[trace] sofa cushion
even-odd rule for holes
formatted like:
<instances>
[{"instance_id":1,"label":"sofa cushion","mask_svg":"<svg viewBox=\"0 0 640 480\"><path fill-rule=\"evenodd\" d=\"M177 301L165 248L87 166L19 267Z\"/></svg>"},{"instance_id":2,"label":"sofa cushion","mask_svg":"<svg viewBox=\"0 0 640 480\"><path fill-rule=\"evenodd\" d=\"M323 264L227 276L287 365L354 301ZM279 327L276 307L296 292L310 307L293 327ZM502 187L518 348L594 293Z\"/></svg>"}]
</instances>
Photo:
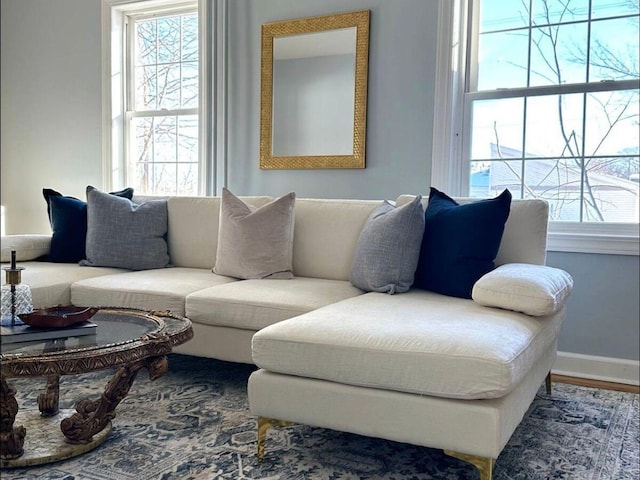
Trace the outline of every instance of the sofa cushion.
<instances>
[{"instance_id":1,"label":"sofa cushion","mask_svg":"<svg viewBox=\"0 0 640 480\"><path fill-rule=\"evenodd\" d=\"M81 261L82 266L105 266L139 270L162 268L168 265L169 259L165 237L167 230L167 200L155 200L138 205L127 199L107 194L89 185L87 189L88 206L87 211L88 224L86 246L86 259Z\"/></svg>"},{"instance_id":2,"label":"sofa cushion","mask_svg":"<svg viewBox=\"0 0 640 480\"><path fill-rule=\"evenodd\" d=\"M16 261L22 262L36 259L48 254L51 242L51 235L41 234L23 234L21 235L3 235L0 242L1 248L1 262L11 262L11 250L16 250Z\"/></svg>"},{"instance_id":3,"label":"sofa cushion","mask_svg":"<svg viewBox=\"0 0 640 480\"><path fill-rule=\"evenodd\" d=\"M169 253L172 265L183 267L198 268L214 268L217 249L220 207L221 197L185 197L177 196L167 198L168 216L168 241ZM260 197L239 197L243 202L254 207L259 207L271 201L272 197L262 196Z\"/></svg>"},{"instance_id":4,"label":"sofa cushion","mask_svg":"<svg viewBox=\"0 0 640 480\"><path fill-rule=\"evenodd\" d=\"M397 207L385 201L371 214L360 234L351 271L350 281L353 285L366 291L386 292L391 294L407 292L412 285L420 251L425 221L424 210L421 203L421 196L417 196L411 203Z\"/></svg>"},{"instance_id":5,"label":"sofa cushion","mask_svg":"<svg viewBox=\"0 0 640 480\"><path fill-rule=\"evenodd\" d=\"M369 216L380 204L379 200L298 199L295 208L295 226L293 256L294 275L306 277L349 281L356 247L360 233Z\"/></svg>"},{"instance_id":6,"label":"sofa cushion","mask_svg":"<svg viewBox=\"0 0 640 480\"><path fill-rule=\"evenodd\" d=\"M346 281L327 280L302 277L296 277L287 281L247 280L213 287L190 294L186 299L186 314L193 322L219 326L227 326L253 330L258 330L266 326L344 299L364 293Z\"/></svg>"},{"instance_id":7,"label":"sofa cushion","mask_svg":"<svg viewBox=\"0 0 640 480\"><path fill-rule=\"evenodd\" d=\"M373 292L339 302L264 328L254 335L252 345L253 359L257 366L273 372L322 379L345 384L413 393L463 399L496 398L506 395L523 379L536 360L556 341L564 315L564 309L553 316L534 318L521 313L483 307L471 300L450 297L431 292L414 289L402 295L389 295Z\"/></svg>"},{"instance_id":8,"label":"sofa cushion","mask_svg":"<svg viewBox=\"0 0 640 480\"><path fill-rule=\"evenodd\" d=\"M77 198L69 196L63 196L60 192L45 187L42 191L47 204L47 212L52 231L51 245L48 260L54 262L76 263L85 258L85 244L87 232L87 203ZM133 195L133 188L126 188L120 191L110 193L123 198L131 199Z\"/></svg>"},{"instance_id":9,"label":"sofa cushion","mask_svg":"<svg viewBox=\"0 0 640 480\"><path fill-rule=\"evenodd\" d=\"M544 316L553 314L564 305L573 288L573 278L563 270L547 266L523 264L506 264L499 267L480 278L473 287L472 296L473 300L481 305L502 308L521 312L534 316Z\"/></svg>"},{"instance_id":10,"label":"sofa cushion","mask_svg":"<svg viewBox=\"0 0 640 480\"><path fill-rule=\"evenodd\" d=\"M215 266L213 270L216 274L229 276L242 279L289 279L293 277L292 269L295 193L290 193L274 200L258 208L253 208L234 195L228 189L223 188L220 212L220 222Z\"/></svg>"},{"instance_id":11,"label":"sofa cushion","mask_svg":"<svg viewBox=\"0 0 640 480\"><path fill-rule=\"evenodd\" d=\"M19 266L25 268L21 274L22 283L29 285L32 290L33 308L45 308L60 305L71 305L71 286L75 281L127 271L122 269L97 267L89 268L80 266L75 263L59 263L34 261L20 263ZM5 276L2 274L2 284L5 285Z\"/></svg>"},{"instance_id":12,"label":"sofa cushion","mask_svg":"<svg viewBox=\"0 0 640 480\"><path fill-rule=\"evenodd\" d=\"M185 297L190 293L213 286L236 281L231 278L213 274L207 269L195 269L176 267L151 270L130 272L114 275L109 275L77 282L72 285L71 292L71 298L74 305L83 306L110 306L157 310L169 310L178 315L185 315Z\"/></svg>"},{"instance_id":13,"label":"sofa cushion","mask_svg":"<svg viewBox=\"0 0 640 480\"><path fill-rule=\"evenodd\" d=\"M507 190L494 199L482 200L460 206L454 199L432 187L425 215L425 228L414 286L447 295L470 299L473 285L480 277L494 268L494 263L501 241L505 223L509 215L512 194Z\"/></svg>"}]
</instances>

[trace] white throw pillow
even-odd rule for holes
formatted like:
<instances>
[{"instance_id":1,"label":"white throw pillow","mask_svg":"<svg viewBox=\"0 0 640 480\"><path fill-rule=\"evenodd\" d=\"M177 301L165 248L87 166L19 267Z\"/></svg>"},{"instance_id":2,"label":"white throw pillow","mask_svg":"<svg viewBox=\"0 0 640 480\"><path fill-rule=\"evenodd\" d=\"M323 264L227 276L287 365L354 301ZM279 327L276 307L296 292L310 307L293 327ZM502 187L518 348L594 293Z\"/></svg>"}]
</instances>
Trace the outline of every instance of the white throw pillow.
<instances>
[{"instance_id":1,"label":"white throw pillow","mask_svg":"<svg viewBox=\"0 0 640 480\"><path fill-rule=\"evenodd\" d=\"M472 292L472 299L478 304L491 307L496 307L521 312L533 316L546 316L557 312L565 303L573 288L573 279L566 271L548 266L513 263L503 265L486 274L475 283Z\"/></svg>"},{"instance_id":2,"label":"white throw pillow","mask_svg":"<svg viewBox=\"0 0 640 480\"><path fill-rule=\"evenodd\" d=\"M41 234L25 234L21 235L9 235L1 237L1 262L11 262L11 251L16 250L16 261L26 261L33 260L49 253L51 241L51 235Z\"/></svg>"},{"instance_id":3,"label":"white throw pillow","mask_svg":"<svg viewBox=\"0 0 640 480\"><path fill-rule=\"evenodd\" d=\"M257 208L248 205L224 187L221 202L216 261L213 272L217 274L242 279L292 279L294 217L295 192L289 193Z\"/></svg>"}]
</instances>

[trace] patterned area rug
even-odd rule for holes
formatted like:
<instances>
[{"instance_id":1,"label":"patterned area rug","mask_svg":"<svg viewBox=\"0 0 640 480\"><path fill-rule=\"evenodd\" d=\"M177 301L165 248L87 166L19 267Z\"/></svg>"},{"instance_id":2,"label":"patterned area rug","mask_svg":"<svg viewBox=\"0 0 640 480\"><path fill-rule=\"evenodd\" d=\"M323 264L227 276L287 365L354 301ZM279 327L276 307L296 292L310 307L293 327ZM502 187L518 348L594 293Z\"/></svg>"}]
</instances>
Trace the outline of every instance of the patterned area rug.
<instances>
[{"instance_id":1,"label":"patterned area rug","mask_svg":"<svg viewBox=\"0 0 640 480\"><path fill-rule=\"evenodd\" d=\"M470 465L444 455L442 451L323 429L304 426L271 429L268 435L265 461L258 463L256 457L256 420L249 414L246 390L247 378L255 367L171 354L169 373L152 383L142 369L127 398L119 405L110 438L98 448L79 457L47 465L2 471L2 479L75 480L189 480L230 479L293 480L312 479L341 480L376 479L403 480L439 480L478 479L478 473ZM547 396L542 387L529 412L498 459L494 474L494 480L546 480L550 479L603 480L637 480L639 476L639 412L638 395L554 383L554 395ZM77 399L99 396L112 370L61 378L61 408L71 408ZM20 379L12 382L17 387L19 404L35 406L36 391L43 385L38 379Z\"/></svg>"}]
</instances>

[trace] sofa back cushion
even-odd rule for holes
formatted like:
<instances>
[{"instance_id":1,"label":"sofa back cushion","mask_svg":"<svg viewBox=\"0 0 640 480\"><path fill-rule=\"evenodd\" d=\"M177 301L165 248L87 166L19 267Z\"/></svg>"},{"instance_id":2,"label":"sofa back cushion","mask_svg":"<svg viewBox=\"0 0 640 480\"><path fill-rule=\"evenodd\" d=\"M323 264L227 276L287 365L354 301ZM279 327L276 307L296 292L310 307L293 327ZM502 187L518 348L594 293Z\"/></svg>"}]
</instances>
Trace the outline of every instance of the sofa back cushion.
<instances>
[{"instance_id":1,"label":"sofa back cushion","mask_svg":"<svg viewBox=\"0 0 640 480\"><path fill-rule=\"evenodd\" d=\"M505 226L499 250L495 262L496 266L511 263L524 263L542 265L546 263L546 248L549 210L547 201L536 199L528 199L524 200L514 199L511 203L510 213ZM398 206L408 203L414 199L416 195L401 195L395 200ZM478 201L478 198L453 198L460 204L464 204ZM423 203L426 207L429 197L423 197Z\"/></svg>"},{"instance_id":2,"label":"sofa back cushion","mask_svg":"<svg viewBox=\"0 0 640 480\"><path fill-rule=\"evenodd\" d=\"M168 198L168 242L171 264L179 267L212 269L215 264L218 238L220 206L221 201L220 197L195 197L177 196ZM257 207L261 206L271 201L273 197L260 196L258 197L240 197L246 204Z\"/></svg>"},{"instance_id":3,"label":"sofa back cushion","mask_svg":"<svg viewBox=\"0 0 640 480\"><path fill-rule=\"evenodd\" d=\"M296 201L293 258L293 273L297 276L349 281L356 246L360 233L371 213L381 204L381 200L356 200L310 199L298 198Z\"/></svg>"}]
</instances>

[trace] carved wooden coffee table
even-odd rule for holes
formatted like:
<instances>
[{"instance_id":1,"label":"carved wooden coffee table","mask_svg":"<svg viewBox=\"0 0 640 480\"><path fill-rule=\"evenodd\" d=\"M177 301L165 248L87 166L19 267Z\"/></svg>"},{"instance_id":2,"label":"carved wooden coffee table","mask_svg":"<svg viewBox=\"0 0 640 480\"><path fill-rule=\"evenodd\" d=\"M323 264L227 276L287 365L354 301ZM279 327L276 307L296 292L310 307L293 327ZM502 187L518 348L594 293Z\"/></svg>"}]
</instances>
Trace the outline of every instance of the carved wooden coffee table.
<instances>
[{"instance_id":1,"label":"carved wooden coffee table","mask_svg":"<svg viewBox=\"0 0 640 480\"><path fill-rule=\"evenodd\" d=\"M3 345L0 357L0 460L2 468L7 468L41 464L72 457L88 451L103 443L111 429L111 420L116 416L115 408L127 395L140 368L147 368L151 381L161 377L168 369L167 355L173 347L192 339L193 333L190 320L166 312L111 308L101 308L90 320L97 324L96 334L37 342L28 342ZM115 367L115 374L109 381L101 397L94 400L80 400L73 409L59 410L59 379L61 375L85 373L111 367ZM47 386L37 397L39 413L34 409L19 409L15 396L16 390L7 382L11 377L47 377Z\"/></svg>"}]
</instances>

